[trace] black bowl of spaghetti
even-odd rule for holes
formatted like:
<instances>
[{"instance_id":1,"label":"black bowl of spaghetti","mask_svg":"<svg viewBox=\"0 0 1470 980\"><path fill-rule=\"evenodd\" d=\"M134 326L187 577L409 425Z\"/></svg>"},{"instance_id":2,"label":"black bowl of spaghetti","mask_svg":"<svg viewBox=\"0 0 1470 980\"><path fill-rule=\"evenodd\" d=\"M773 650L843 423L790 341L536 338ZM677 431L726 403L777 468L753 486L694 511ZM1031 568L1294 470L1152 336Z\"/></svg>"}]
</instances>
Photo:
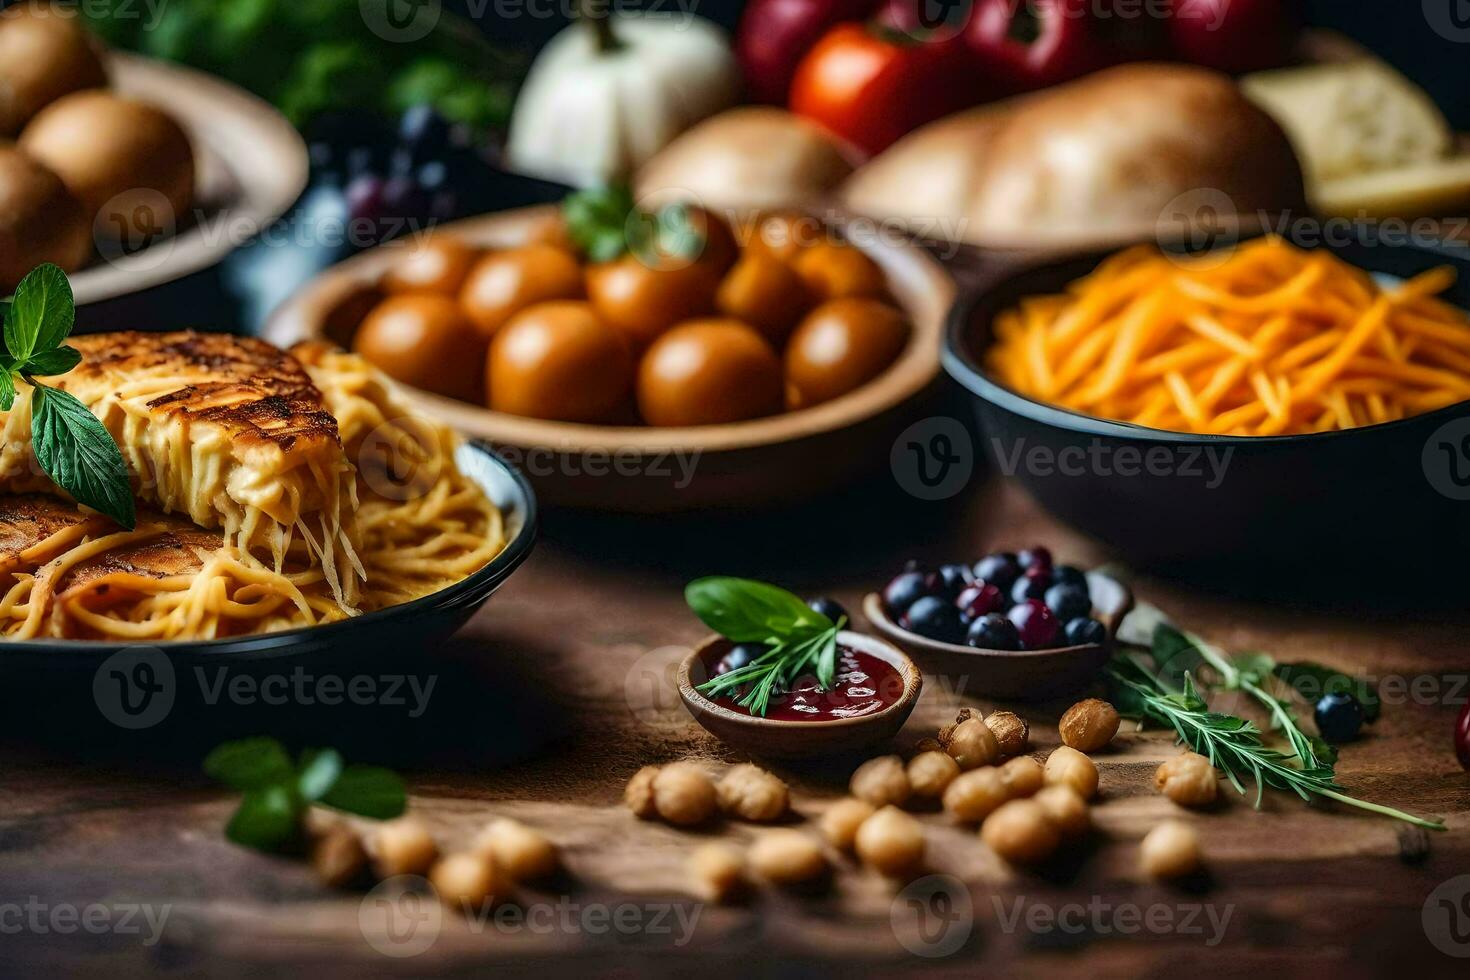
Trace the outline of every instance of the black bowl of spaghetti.
<instances>
[{"instance_id":1,"label":"black bowl of spaghetti","mask_svg":"<svg viewBox=\"0 0 1470 980\"><path fill-rule=\"evenodd\" d=\"M463 443L444 426L412 413L388 381L354 357L316 344L285 352L247 339L198 334L116 335L79 338L85 363L63 382L108 427L128 462L139 510L135 527L124 528L57 495L28 460L22 398L0 421L6 440L0 455L0 670L96 670L111 657L172 667L193 663L272 664L286 657L356 663L418 655L462 626L530 553L536 534L536 498L521 474L482 443Z\"/></svg>"}]
</instances>

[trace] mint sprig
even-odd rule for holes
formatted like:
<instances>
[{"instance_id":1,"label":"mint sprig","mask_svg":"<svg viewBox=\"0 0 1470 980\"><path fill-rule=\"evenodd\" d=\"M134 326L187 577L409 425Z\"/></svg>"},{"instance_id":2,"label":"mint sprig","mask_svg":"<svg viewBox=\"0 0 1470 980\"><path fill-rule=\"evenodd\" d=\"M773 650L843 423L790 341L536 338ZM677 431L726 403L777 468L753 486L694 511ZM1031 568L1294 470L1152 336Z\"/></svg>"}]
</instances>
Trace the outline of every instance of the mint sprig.
<instances>
[{"instance_id":1,"label":"mint sprig","mask_svg":"<svg viewBox=\"0 0 1470 980\"><path fill-rule=\"evenodd\" d=\"M380 767L347 764L335 749L307 750L294 765L284 747L275 738L255 737L220 744L203 760L205 774L242 792L241 802L226 828L226 836L236 843L266 851L280 850L296 838L304 812L314 803L376 819L388 819L400 815L406 807L406 792L402 779L394 772Z\"/></svg>"},{"instance_id":2,"label":"mint sprig","mask_svg":"<svg viewBox=\"0 0 1470 980\"><path fill-rule=\"evenodd\" d=\"M64 272L56 264L44 263L22 278L3 317L3 349L0 353L0 410L11 411L18 393L18 382L33 387L31 410L32 444L42 471L78 502L107 516L129 530L136 525L136 513L128 473L120 449L100 421L77 398L66 391L41 384L37 377L54 377L72 370L82 359L79 351L63 344L75 325L75 309L72 291Z\"/></svg>"},{"instance_id":3,"label":"mint sprig","mask_svg":"<svg viewBox=\"0 0 1470 980\"><path fill-rule=\"evenodd\" d=\"M696 226L690 207L682 202L667 203L651 211L639 208L627 186L616 185L579 190L564 199L561 209L568 236L594 263L610 262L630 252L650 268L659 268L669 258L692 262L702 254L708 242L705 232Z\"/></svg>"},{"instance_id":4,"label":"mint sprig","mask_svg":"<svg viewBox=\"0 0 1470 980\"><path fill-rule=\"evenodd\" d=\"M781 588L758 581L729 577L705 577L692 583L685 589L686 602L705 624L723 636L738 643L762 643L769 649L746 666L731 670L699 686L697 690L713 698L746 688L737 703L759 716L767 714L770 697L788 688L801 675L812 670L822 690L830 689L836 678L836 637L846 620L835 622L806 605L800 598Z\"/></svg>"}]
</instances>

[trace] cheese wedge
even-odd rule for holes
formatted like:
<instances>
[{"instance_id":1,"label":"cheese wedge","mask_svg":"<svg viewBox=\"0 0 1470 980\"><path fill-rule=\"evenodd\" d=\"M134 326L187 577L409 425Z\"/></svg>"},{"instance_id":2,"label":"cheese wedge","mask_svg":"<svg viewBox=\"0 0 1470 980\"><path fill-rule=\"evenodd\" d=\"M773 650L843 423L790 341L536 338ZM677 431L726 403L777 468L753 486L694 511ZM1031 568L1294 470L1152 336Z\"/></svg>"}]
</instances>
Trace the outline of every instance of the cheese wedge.
<instances>
[{"instance_id":1,"label":"cheese wedge","mask_svg":"<svg viewBox=\"0 0 1470 980\"><path fill-rule=\"evenodd\" d=\"M1325 181L1316 186L1312 194L1314 206L1322 215L1352 218L1411 218L1465 213L1464 209L1470 206L1470 156L1458 156L1404 167Z\"/></svg>"}]
</instances>

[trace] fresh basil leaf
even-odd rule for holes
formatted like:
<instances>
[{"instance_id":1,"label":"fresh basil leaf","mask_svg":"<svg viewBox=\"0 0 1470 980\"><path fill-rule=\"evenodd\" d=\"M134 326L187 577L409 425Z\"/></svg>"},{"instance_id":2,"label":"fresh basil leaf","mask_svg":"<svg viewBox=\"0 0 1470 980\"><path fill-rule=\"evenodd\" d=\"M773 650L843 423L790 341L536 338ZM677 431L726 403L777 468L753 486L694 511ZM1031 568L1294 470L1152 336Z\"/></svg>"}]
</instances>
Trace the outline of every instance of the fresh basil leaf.
<instances>
[{"instance_id":1,"label":"fresh basil leaf","mask_svg":"<svg viewBox=\"0 0 1470 980\"><path fill-rule=\"evenodd\" d=\"M271 785L289 783L296 775L285 749L276 739L268 737L254 737L224 743L218 746L207 755L203 763L204 772L212 778L238 789L246 790L259 789Z\"/></svg>"},{"instance_id":2,"label":"fresh basil leaf","mask_svg":"<svg viewBox=\"0 0 1470 980\"><path fill-rule=\"evenodd\" d=\"M1247 682L1258 685L1271 676L1275 663L1272 657L1263 652L1247 652L1230 657L1230 663L1238 673L1241 681Z\"/></svg>"},{"instance_id":3,"label":"fresh basil leaf","mask_svg":"<svg viewBox=\"0 0 1470 980\"><path fill-rule=\"evenodd\" d=\"M229 839L243 845L263 850L275 850L290 840L297 832L302 804L299 798L286 786L270 785L246 791L238 808L227 827L226 834Z\"/></svg>"},{"instance_id":4,"label":"fresh basil leaf","mask_svg":"<svg viewBox=\"0 0 1470 980\"><path fill-rule=\"evenodd\" d=\"M0 369L0 411L10 411L13 407L16 396L16 391L13 374L9 365L2 365Z\"/></svg>"},{"instance_id":5,"label":"fresh basil leaf","mask_svg":"<svg viewBox=\"0 0 1470 980\"><path fill-rule=\"evenodd\" d=\"M1365 721L1374 723L1381 714L1381 704L1376 685L1366 680L1353 677L1338 670L1316 662L1302 661L1275 665L1274 671L1275 675L1294 689L1303 700L1313 705L1325 694L1337 692L1346 692L1354 695L1363 708Z\"/></svg>"},{"instance_id":6,"label":"fresh basil leaf","mask_svg":"<svg viewBox=\"0 0 1470 980\"><path fill-rule=\"evenodd\" d=\"M37 353L31 356L24 366L26 373L42 377L53 377L65 374L81 363L82 355L75 347L63 346L51 350Z\"/></svg>"},{"instance_id":7,"label":"fresh basil leaf","mask_svg":"<svg viewBox=\"0 0 1470 980\"><path fill-rule=\"evenodd\" d=\"M64 272L54 264L44 263L27 274L16 287L13 301L5 316L3 330L6 347L17 363L25 363L36 353L49 351L59 346L70 333L74 323L75 312L71 288Z\"/></svg>"},{"instance_id":8,"label":"fresh basil leaf","mask_svg":"<svg viewBox=\"0 0 1470 980\"><path fill-rule=\"evenodd\" d=\"M1155 627L1152 640L1151 655L1160 677L1170 683L1181 683L1186 673L1197 673L1204 660L1191 637L1166 622L1159 622Z\"/></svg>"},{"instance_id":9,"label":"fresh basil leaf","mask_svg":"<svg viewBox=\"0 0 1470 980\"><path fill-rule=\"evenodd\" d=\"M297 789L302 798L308 801L317 801L326 795L334 786L343 770L344 765L342 757L335 749L311 750L304 754L297 781Z\"/></svg>"},{"instance_id":10,"label":"fresh basil leaf","mask_svg":"<svg viewBox=\"0 0 1470 980\"><path fill-rule=\"evenodd\" d=\"M730 577L706 577L690 583L685 590L686 602L705 624L722 635L737 642L770 642L775 638L788 636L797 631L826 631L835 625L825 616L809 608L800 598L785 590L759 581Z\"/></svg>"},{"instance_id":11,"label":"fresh basil leaf","mask_svg":"<svg viewBox=\"0 0 1470 980\"><path fill-rule=\"evenodd\" d=\"M343 769L331 789L320 798L319 802L349 812L376 819L389 819L400 815L406 807L406 791L402 780L396 773L380 767L353 765Z\"/></svg>"},{"instance_id":12,"label":"fresh basil leaf","mask_svg":"<svg viewBox=\"0 0 1470 980\"><path fill-rule=\"evenodd\" d=\"M131 530L136 524L135 508L128 472L119 448L101 423L78 399L63 390L35 385L32 396L32 438L38 462L45 473L78 502L102 513Z\"/></svg>"},{"instance_id":13,"label":"fresh basil leaf","mask_svg":"<svg viewBox=\"0 0 1470 980\"><path fill-rule=\"evenodd\" d=\"M623 185L582 190L568 196L562 203L562 214L569 238L595 262L612 261L628 251L629 216L635 211L635 204L630 190Z\"/></svg>"}]
</instances>

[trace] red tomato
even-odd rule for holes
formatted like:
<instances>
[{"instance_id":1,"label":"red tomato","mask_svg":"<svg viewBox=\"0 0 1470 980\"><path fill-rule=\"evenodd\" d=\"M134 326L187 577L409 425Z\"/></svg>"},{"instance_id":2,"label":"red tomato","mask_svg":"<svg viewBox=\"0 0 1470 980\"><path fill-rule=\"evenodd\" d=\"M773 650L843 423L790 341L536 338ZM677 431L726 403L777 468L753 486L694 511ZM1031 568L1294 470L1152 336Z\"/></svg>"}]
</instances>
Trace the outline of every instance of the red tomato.
<instances>
[{"instance_id":1,"label":"red tomato","mask_svg":"<svg viewBox=\"0 0 1470 980\"><path fill-rule=\"evenodd\" d=\"M1470 704L1466 704L1462 709L1457 721L1455 737L1455 745L1458 757L1462 765L1466 770L1470 770Z\"/></svg>"},{"instance_id":2,"label":"red tomato","mask_svg":"<svg viewBox=\"0 0 1470 980\"><path fill-rule=\"evenodd\" d=\"M1168 24L1170 44L1177 56L1193 63L1231 73L1241 73L1277 67L1289 61L1302 25L1301 10L1295 0L1172 0L1172 9Z\"/></svg>"},{"instance_id":3,"label":"red tomato","mask_svg":"<svg viewBox=\"0 0 1470 980\"><path fill-rule=\"evenodd\" d=\"M735 38L735 52L745 77L747 91L753 101L780 104L786 101L797 64L816 42L832 27L840 22L865 18L874 6L876 0L752 0L744 9Z\"/></svg>"},{"instance_id":4,"label":"red tomato","mask_svg":"<svg viewBox=\"0 0 1470 980\"><path fill-rule=\"evenodd\" d=\"M870 154L877 153L914 128L964 106L980 101L980 89L966 76L958 45L941 41L928 41L879 25L844 23L833 28L816 44L798 66L791 88L790 107L795 113L811 118Z\"/></svg>"}]
</instances>

